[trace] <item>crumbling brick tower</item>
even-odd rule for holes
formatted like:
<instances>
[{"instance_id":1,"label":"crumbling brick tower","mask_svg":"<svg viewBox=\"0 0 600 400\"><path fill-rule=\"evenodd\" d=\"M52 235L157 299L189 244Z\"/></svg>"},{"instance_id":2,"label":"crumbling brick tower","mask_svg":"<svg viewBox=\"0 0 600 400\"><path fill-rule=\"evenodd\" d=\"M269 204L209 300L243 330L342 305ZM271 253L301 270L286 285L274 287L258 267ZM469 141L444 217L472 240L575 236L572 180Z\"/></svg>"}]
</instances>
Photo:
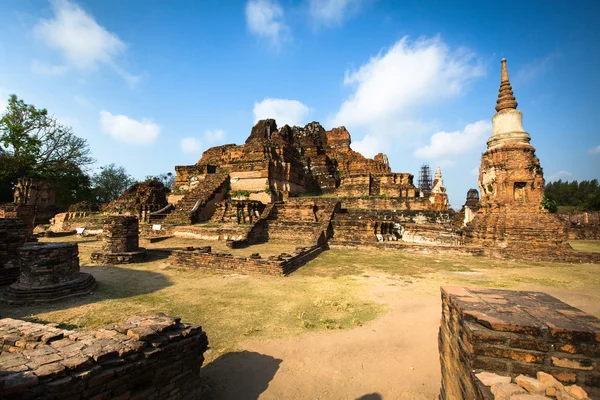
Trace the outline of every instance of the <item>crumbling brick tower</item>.
<instances>
[{"instance_id":1,"label":"crumbling brick tower","mask_svg":"<svg viewBox=\"0 0 600 400\"><path fill-rule=\"evenodd\" d=\"M541 249L539 248L567 249L565 229L556 216L540 208L544 192L543 171L535 154L535 148L530 145L530 135L522 129L522 113L516 109L517 103L510 84L505 59L502 59L501 82L496 108L497 112L492 119L493 132L487 143L487 149L482 156L478 183L481 195L480 207L475 217L465 229L465 243L504 248L520 248Z\"/></svg>"}]
</instances>

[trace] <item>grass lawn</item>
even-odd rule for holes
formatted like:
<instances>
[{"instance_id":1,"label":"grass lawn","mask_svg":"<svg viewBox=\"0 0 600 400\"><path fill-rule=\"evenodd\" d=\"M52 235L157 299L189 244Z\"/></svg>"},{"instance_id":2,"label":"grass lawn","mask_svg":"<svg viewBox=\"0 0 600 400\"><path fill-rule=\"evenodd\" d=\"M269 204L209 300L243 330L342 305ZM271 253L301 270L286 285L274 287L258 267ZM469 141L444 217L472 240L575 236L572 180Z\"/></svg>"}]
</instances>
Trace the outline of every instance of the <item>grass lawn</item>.
<instances>
[{"instance_id":1,"label":"grass lawn","mask_svg":"<svg viewBox=\"0 0 600 400\"><path fill-rule=\"evenodd\" d=\"M414 296L439 296L439 286L446 284L517 289L532 289L557 288L574 291L600 304L600 265L520 262L462 255L426 255L395 251L371 250L329 250L287 277L251 276L194 271L169 267L168 259L155 255L146 263L109 267L89 266L89 255L101 245L95 239L67 237L42 241L79 241L82 270L93 274L99 282L99 289L92 295L55 304L28 307L0 306L1 316L60 323L71 329L94 329L124 320L136 313L162 312L183 317L183 321L201 324L208 333L211 349L207 354L207 362L227 352L236 350L241 342L249 338L276 338L289 337L311 331L343 330L366 324L386 312L388 305L373 294L372 278L385 276L389 285L410 287ZM267 244L238 250L222 249L235 254L278 254L284 251L291 252L296 247L285 244ZM201 241L175 238L156 243L151 247L178 247L208 244ZM592 243L575 243L575 248L600 251L600 240ZM217 249L224 244L220 242L210 242Z\"/></svg>"}]
</instances>

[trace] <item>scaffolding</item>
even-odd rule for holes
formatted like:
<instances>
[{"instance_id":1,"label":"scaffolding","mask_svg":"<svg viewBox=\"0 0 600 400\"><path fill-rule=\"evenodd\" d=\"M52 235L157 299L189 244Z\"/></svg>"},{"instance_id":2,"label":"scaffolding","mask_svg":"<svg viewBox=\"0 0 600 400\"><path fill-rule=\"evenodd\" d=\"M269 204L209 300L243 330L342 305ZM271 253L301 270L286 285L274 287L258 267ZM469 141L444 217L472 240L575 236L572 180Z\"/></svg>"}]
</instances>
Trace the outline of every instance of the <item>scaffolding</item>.
<instances>
[{"instance_id":1,"label":"scaffolding","mask_svg":"<svg viewBox=\"0 0 600 400\"><path fill-rule=\"evenodd\" d=\"M418 182L418 186L420 193L420 197L427 197L431 194L432 186L432 177L430 169L429 164L423 164L420 169L420 172Z\"/></svg>"}]
</instances>

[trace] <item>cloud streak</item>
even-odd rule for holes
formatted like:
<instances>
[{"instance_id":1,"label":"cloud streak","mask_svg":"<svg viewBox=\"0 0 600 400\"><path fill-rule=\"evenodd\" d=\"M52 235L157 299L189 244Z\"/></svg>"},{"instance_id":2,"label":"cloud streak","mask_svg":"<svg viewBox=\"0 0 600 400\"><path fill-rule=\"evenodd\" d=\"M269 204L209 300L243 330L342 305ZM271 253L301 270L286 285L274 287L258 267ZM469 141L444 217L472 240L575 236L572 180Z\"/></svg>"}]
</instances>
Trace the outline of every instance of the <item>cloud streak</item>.
<instances>
[{"instance_id":1,"label":"cloud streak","mask_svg":"<svg viewBox=\"0 0 600 400\"><path fill-rule=\"evenodd\" d=\"M490 122L486 120L482 120L468 125L462 130L450 132L441 131L433 134L430 140L430 144L416 149L414 153L416 157L433 159L442 157L463 155L475 148L481 147L484 143L486 138L491 132L492 127Z\"/></svg>"},{"instance_id":2,"label":"cloud streak","mask_svg":"<svg viewBox=\"0 0 600 400\"><path fill-rule=\"evenodd\" d=\"M247 25L250 32L258 37L266 39L274 48L279 49L283 43L289 39L290 29L284 22L284 10L276 0L250 0L246 3L245 12Z\"/></svg>"},{"instance_id":3,"label":"cloud streak","mask_svg":"<svg viewBox=\"0 0 600 400\"><path fill-rule=\"evenodd\" d=\"M35 72L49 74L65 73L67 68L73 68L80 71L94 71L101 65L107 65L131 84L135 81L134 77L118 65L117 59L125 53L127 46L115 33L111 32L96 22L96 20L78 5L67 0L54 0L52 3L54 14L53 18L40 20L34 28L34 35L45 44L59 53L65 60L68 66L53 66L37 61L31 66Z\"/></svg>"},{"instance_id":4,"label":"cloud streak","mask_svg":"<svg viewBox=\"0 0 600 400\"><path fill-rule=\"evenodd\" d=\"M301 126L305 124L310 110L308 106L296 100L282 99L266 98L260 102L255 102L253 110L254 120L255 123L262 119L272 118L276 120L278 126L282 126L286 124L293 126Z\"/></svg>"},{"instance_id":5,"label":"cloud streak","mask_svg":"<svg viewBox=\"0 0 600 400\"><path fill-rule=\"evenodd\" d=\"M475 54L464 49L451 49L438 36L431 38L421 38L414 41L405 36L388 49L379 53L357 69L345 71L344 85L352 89L352 93L342 104L329 123L334 126L345 125L352 130L363 129L366 133L362 140L355 141L356 149L369 155L389 149L393 141L403 140L428 133L435 129L433 123L419 119L418 114L428 107L461 95L472 80L484 75L485 71Z\"/></svg>"},{"instance_id":6,"label":"cloud streak","mask_svg":"<svg viewBox=\"0 0 600 400\"><path fill-rule=\"evenodd\" d=\"M345 20L357 12L364 0L309 0L308 4L309 10L309 14L314 21L318 24L327 25L340 25Z\"/></svg>"},{"instance_id":7,"label":"cloud streak","mask_svg":"<svg viewBox=\"0 0 600 400\"><path fill-rule=\"evenodd\" d=\"M120 142L138 145L151 145L158 137L161 130L160 126L148 119L144 119L140 121L136 120L125 115L115 115L103 109L100 113L100 126L102 131Z\"/></svg>"}]
</instances>

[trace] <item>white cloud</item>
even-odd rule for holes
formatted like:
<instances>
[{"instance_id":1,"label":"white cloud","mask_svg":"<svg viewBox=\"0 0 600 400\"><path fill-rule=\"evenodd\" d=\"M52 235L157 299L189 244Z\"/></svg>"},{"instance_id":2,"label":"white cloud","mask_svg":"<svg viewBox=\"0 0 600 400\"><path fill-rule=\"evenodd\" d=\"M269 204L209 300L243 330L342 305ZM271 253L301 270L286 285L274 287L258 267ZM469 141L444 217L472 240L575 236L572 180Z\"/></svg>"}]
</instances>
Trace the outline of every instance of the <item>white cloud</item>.
<instances>
[{"instance_id":1,"label":"white cloud","mask_svg":"<svg viewBox=\"0 0 600 400\"><path fill-rule=\"evenodd\" d=\"M182 152L187 154L192 153L199 153L202 149L202 145L203 141L210 144L215 144L220 145L222 140L225 136L225 132L221 129L213 129L204 131L202 140L194 137L190 137L182 138L180 142Z\"/></svg>"},{"instance_id":2,"label":"white cloud","mask_svg":"<svg viewBox=\"0 0 600 400\"><path fill-rule=\"evenodd\" d=\"M40 20L34 28L34 34L48 46L58 51L70 66L83 71L94 70L101 64L107 65L120 75L131 84L135 82L137 78L123 70L116 62L116 58L123 54L126 49L126 45L116 34L109 31L97 23L95 19L78 5L67 0L52 0L54 18ZM33 70L49 72L57 71L46 64L45 68L39 65Z\"/></svg>"},{"instance_id":3,"label":"white cloud","mask_svg":"<svg viewBox=\"0 0 600 400\"><path fill-rule=\"evenodd\" d=\"M470 172L471 174L475 176L479 176L479 167L475 167L477 168L473 168Z\"/></svg>"},{"instance_id":4,"label":"white cloud","mask_svg":"<svg viewBox=\"0 0 600 400\"><path fill-rule=\"evenodd\" d=\"M432 123L419 120L419 113L426 112L427 106L432 106L462 94L470 81L484 74L484 69L473 53L463 49L452 50L437 36L433 38L422 38L412 41L405 37L396 42L390 49L373 57L358 69L345 72L344 85L353 89L353 93L342 104L329 124L335 126L344 125L352 131L363 129L369 138L372 148L376 147L380 150L389 149L393 141L401 140L406 141L411 136L417 136L431 131Z\"/></svg>"},{"instance_id":5,"label":"white cloud","mask_svg":"<svg viewBox=\"0 0 600 400\"><path fill-rule=\"evenodd\" d=\"M199 152L202 148L202 144L200 140L196 138L190 137L185 137L187 138L182 138L180 142L182 152L187 154Z\"/></svg>"},{"instance_id":6,"label":"white cloud","mask_svg":"<svg viewBox=\"0 0 600 400\"><path fill-rule=\"evenodd\" d=\"M63 65L53 65L36 59L32 61L31 70L34 72L43 75L63 75L68 71L68 67Z\"/></svg>"},{"instance_id":7,"label":"white cloud","mask_svg":"<svg viewBox=\"0 0 600 400\"><path fill-rule=\"evenodd\" d=\"M309 112L309 107L296 100L280 99L266 98L260 102L255 102L253 110L254 120L255 124L258 120L272 118L276 120L278 126L283 126L287 124L291 126L295 125L300 126L304 125Z\"/></svg>"},{"instance_id":8,"label":"white cloud","mask_svg":"<svg viewBox=\"0 0 600 400\"><path fill-rule=\"evenodd\" d=\"M267 39L277 48L288 38L289 32L289 27L283 22L284 14L284 9L274 0L250 0L246 3L245 12L247 25L250 32L256 35Z\"/></svg>"},{"instance_id":9,"label":"white cloud","mask_svg":"<svg viewBox=\"0 0 600 400\"><path fill-rule=\"evenodd\" d=\"M481 76L483 72L481 65L475 61L474 54L461 50L453 52L437 37L430 39L423 38L412 42L406 36L395 44L384 54L379 54L355 71L347 71L344 80L344 84L355 88L354 94L344 102L335 117L337 124L351 124L368 125L379 120L391 118L399 113L405 113L410 109L458 95L463 91L465 85L470 79Z\"/></svg>"},{"instance_id":10,"label":"white cloud","mask_svg":"<svg viewBox=\"0 0 600 400\"><path fill-rule=\"evenodd\" d=\"M123 142L132 144L145 145L153 143L159 135L161 130L160 126L147 119L139 121L124 115L114 115L107 111L103 110L100 113L100 123L102 131L110 135L117 140Z\"/></svg>"},{"instance_id":11,"label":"white cloud","mask_svg":"<svg viewBox=\"0 0 600 400\"><path fill-rule=\"evenodd\" d=\"M216 129L212 130L206 130L203 135L205 140L210 143L218 143L224 138L225 134L224 130L219 129Z\"/></svg>"},{"instance_id":12,"label":"white cloud","mask_svg":"<svg viewBox=\"0 0 600 400\"><path fill-rule=\"evenodd\" d=\"M328 25L339 24L350 15L357 11L363 0L309 0L309 13L314 20L318 23Z\"/></svg>"},{"instance_id":13,"label":"white cloud","mask_svg":"<svg viewBox=\"0 0 600 400\"><path fill-rule=\"evenodd\" d=\"M560 179L563 180L567 180L572 177L572 173L568 171L561 170L551 175L548 179L548 181L556 181Z\"/></svg>"},{"instance_id":14,"label":"white cloud","mask_svg":"<svg viewBox=\"0 0 600 400\"><path fill-rule=\"evenodd\" d=\"M589 153L593 155L597 155L600 154L600 145L596 147L589 150Z\"/></svg>"},{"instance_id":15,"label":"white cloud","mask_svg":"<svg viewBox=\"0 0 600 400\"><path fill-rule=\"evenodd\" d=\"M467 125L463 130L451 132L441 131L433 134L430 139L430 144L416 149L414 155L417 157L428 159L438 158L448 156L457 156L466 153L472 149L482 146L488 136L491 132L491 123L485 120L481 120L472 124Z\"/></svg>"}]
</instances>

